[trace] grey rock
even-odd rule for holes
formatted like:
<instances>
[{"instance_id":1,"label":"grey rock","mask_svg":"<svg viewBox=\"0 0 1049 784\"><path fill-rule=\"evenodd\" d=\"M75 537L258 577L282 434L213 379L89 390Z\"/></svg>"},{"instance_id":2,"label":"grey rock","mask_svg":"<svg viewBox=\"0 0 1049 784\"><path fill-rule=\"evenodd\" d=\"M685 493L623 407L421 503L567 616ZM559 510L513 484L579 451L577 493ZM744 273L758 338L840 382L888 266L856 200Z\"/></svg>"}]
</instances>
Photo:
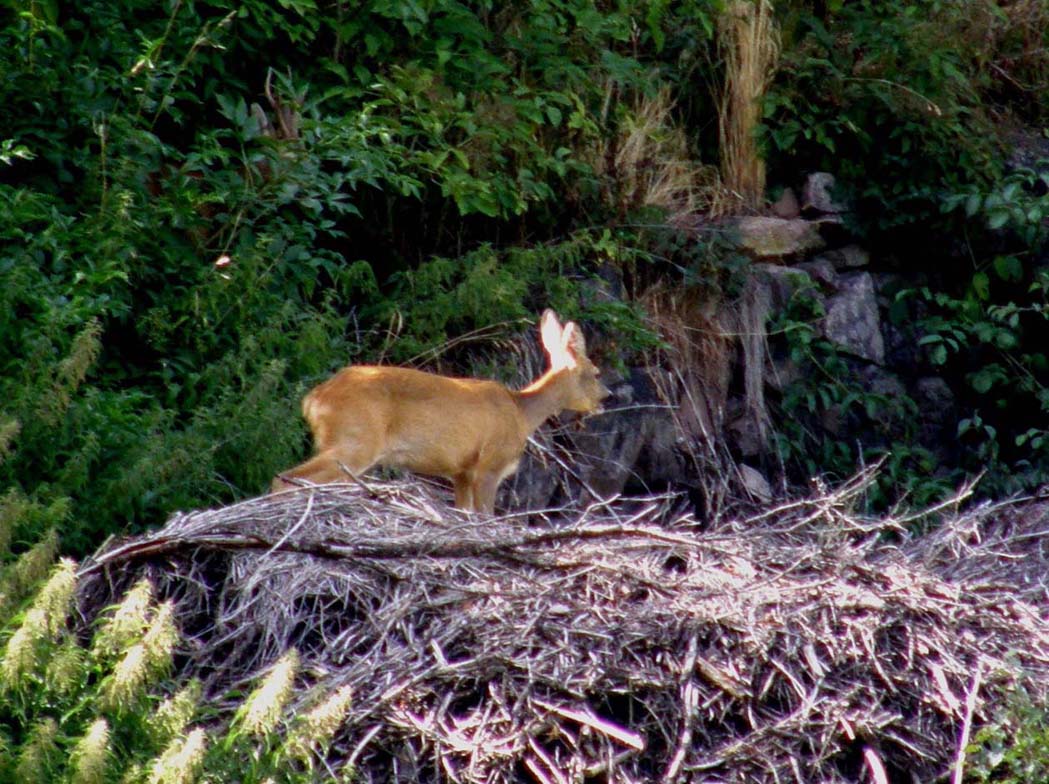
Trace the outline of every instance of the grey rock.
<instances>
[{"instance_id":1,"label":"grey rock","mask_svg":"<svg viewBox=\"0 0 1049 784\"><path fill-rule=\"evenodd\" d=\"M918 435L920 442L928 444L940 444L952 441L957 419L956 398L950 387L943 378L936 376L921 377L915 384L914 398L921 413L921 418Z\"/></svg>"},{"instance_id":2,"label":"grey rock","mask_svg":"<svg viewBox=\"0 0 1049 784\"><path fill-rule=\"evenodd\" d=\"M832 289L837 287L837 272L833 264L823 256L812 260L793 265L793 269L802 271L809 275L813 280L817 281L824 286Z\"/></svg>"},{"instance_id":3,"label":"grey rock","mask_svg":"<svg viewBox=\"0 0 1049 784\"><path fill-rule=\"evenodd\" d=\"M823 321L823 330L826 337L843 349L856 356L878 364L884 363L885 350L877 301L872 278L868 272L842 274L838 278L838 289L836 293L828 297L826 303L826 315Z\"/></svg>"},{"instance_id":4,"label":"grey rock","mask_svg":"<svg viewBox=\"0 0 1049 784\"><path fill-rule=\"evenodd\" d=\"M852 270L867 267L870 262L870 255L867 250L856 244L851 244L839 248L826 251L817 258L821 260L825 260L832 264L836 270Z\"/></svg>"},{"instance_id":5,"label":"grey rock","mask_svg":"<svg viewBox=\"0 0 1049 784\"><path fill-rule=\"evenodd\" d=\"M774 358L770 361L770 369L766 376L766 381L772 389L782 392L795 383L799 381L804 377L804 373L797 363L788 357Z\"/></svg>"},{"instance_id":6,"label":"grey rock","mask_svg":"<svg viewBox=\"0 0 1049 784\"><path fill-rule=\"evenodd\" d=\"M530 449L517 473L507 483L512 494L506 498L511 508L544 508L561 503L565 494L591 494L603 498L670 485L686 487L696 482L689 469L683 434L671 406L662 397L652 374L661 371L635 368L631 370L629 376L616 383L608 382L613 395L605 401L606 413L583 420L579 428L569 424L560 430L558 439L572 442L569 448L571 473L578 475L581 487L558 487L558 477L567 474L543 462L544 456Z\"/></svg>"},{"instance_id":7,"label":"grey rock","mask_svg":"<svg viewBox=\"0 0 1049 784\"><path fill-rule=\"evenodd\" d=\"M819 214L839 214L847 211L847 206L835 200L833 194L836 184L834 176L826 172L816 172L809 175L804 185L802 195L802 215Z\"/></svg>"},{"instance_id":8,"label":"grey rock","mask_svg":"<svg viewBox=\"0 0 1049 784\"><path fill-rule=\"evenodd\" d=\"M772 488L769 482L761 472L751 466L744 464L739 464L738 468L743 486L756 500L763 502L769 502L772 498Z\"/></svg>"},{"instance_id":9,"label":"grey rock","mask_svg":"<svg viewBox=\"0 0 1049 784\"><path fill-rule=\"evenodd\" d=\"M823 248L826 244L820 232L820 226L815 222L799 219L788 219L766 216L750 216L738 219L735 225L737 240L739 247L757 259L790 258L801 256Z\"/></svg>"},{"instance_id":10,"label":"grey rock","mask_svg":"<svg viewBox=\"0 0 1049 784\"><path fill-rule=\"evenodd\" d=\"M771 206L771 210L774 216L785 219L795 219L800 217L801 213L800 203L792 188L785 188L779 198Z\"/></svg>"},{"instance_id":11,"label":"grey rock","mask_svg":"<svg viewBox=\"0 0 1049 784\"><path fill-rule=\"evenodd\" d=\"M785 307L799 289L814 288L814 282L811 275L806 271L796 266L787 267L780 265L759 262L750 265L751 281L754 285L767 287L769 305L773 311L778 311Z\"/></svg>"}]
</instances>

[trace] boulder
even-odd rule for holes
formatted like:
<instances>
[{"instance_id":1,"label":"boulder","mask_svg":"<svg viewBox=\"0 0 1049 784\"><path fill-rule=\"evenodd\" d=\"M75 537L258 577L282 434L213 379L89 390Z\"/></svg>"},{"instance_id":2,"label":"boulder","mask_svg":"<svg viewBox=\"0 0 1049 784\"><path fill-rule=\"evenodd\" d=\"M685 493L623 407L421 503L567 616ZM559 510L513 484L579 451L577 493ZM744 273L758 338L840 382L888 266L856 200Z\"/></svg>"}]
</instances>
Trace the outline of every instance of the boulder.
<instances>
[{"instance_id":1,"label":"boulder","mask_svg":"<svg viewBox=\"0 0 1049 784\"><path fill-rule=\"evenodd\" d=\"M772 488L769 482L761 472L751 466L744 464L739 464L740 479L743 486L755 500L765 503L771 501L773 494Z\"/></svg>"},{"instance_id":2,"label":"boulder","mask_svg":"<svg viewBox=\"0 0 1049 784\"><path fill-rule=\"evenodd\" d=\"M836 187L836 181L832 174L825 172L816 172L809 175L803 187L801 212L804 216L834 214L838 214L848 211L846 205L835 200L833 194Z\"/></svg>"},{"instance_id":3,"label":"boulder","mask_svg":"<svg viewBox=\"0 0 1049 784\"><path fill-rule=\"evenodd\" d=\"M785 219L795 219L801 217L801 210L799 202L792 188L785 188L778 199L771 206L771 210L774 216Z\"/></svg>"},{"instance_id":4,"label":"boulder","mask_svg":"<svg viewBox=\"0 0 1049 784\"><path fill-rule=\"evenodd\" d=\"M766 453L768 445L768 439L760 424L750 413L743 404L742 398L730 398L726 419L726 431L733 449L746 458L757 458Z\"/></svg>"},{"instance_id":5,"label":"boulder","mask_svg":"<svg viewBox=\"0 0 1049 784\"><path fill-rule=\"evenodd\" d=\"M955 395L946 381L939 376L928 376L919 379L915 384L914 399L921 413L918 437L920 443L929 444L943 444L954 440L957 416Z\"/></svg>"},{"instance_id":6,"label":"boulder","mask_svg":"<svg viewBox=\"0 0 1049 784\"><path fill-rule=\"evenodd\" d=\"M870 255L867 250L856 244L851 244L843 247L826 251L818 257L818 260L825 260L832 264L836 270L849 270L867 267L870 262Z\"/></svg>"},{"instance_id":7,"label":"boulder","mask_svg":"<svg viewBox=\"0 0 1049 784\"><path fill-rule=\"evenodd\" d=\"M890 399L897 399L907 396L907 387L897 374L876 366L861 367L857 372L857 376L862 382L865 389L869 392Z\"/></svg>"},{"instance_id":8,"label":"boulder","mask_svg":"<svg viewBox=\"0 0 1049 784\"><path fill-rule=\"evenodd\" d=\"M675 417L675 412L659 389L670 383L667 378L662 385L652 375L663 372L657 369L632 368L627 378L614 389L614 407L605 402L609 412L593 420L594 425L574 439L584 453L601 455L601 460L586 463L581 471L585 484L600 497L607 498L628 490L639 491L671 485L686 486L694 484L694 477L690 477L684 456L683 434Z\"/></svg>"},{"instance_id":9,"label":"boulder","mask_svg":"<svg viewBox=\"0 0 1049 784\"><path fill-rule=\"evenodd\" d=\"M1040 174L1049 174L1049 139L1041 132L1031 129L1015 129L1005 134L1005 140L1007 149L1006 160L1007 172L1028 171L1034 171ZM1044 195L1049 184L1042 181L1035 185L1035 195Z\"/></svg>"},{"instance_id":10,"label":"boulder","mask_svg":"<svg viewBox=\"0 0 1049 784\"><path fill-rule=\"evenodd\" d=\"M767 301L772 311L778 311L786 307L796 291L805 288L812 288L814 284L812 277L807 271L797 266L786 267L781 265L766 263L752 263L750 267L750 284L767 288Z\"/></svg>"},{"instance_id":11,"label":"boulder","mask_svg":"<svg viewBox=\"0 0 1049 784\"><path fill-rule=\"evenodd\" d=\"M873 279L868 272L840 274L837 280L837 291L826 299L826 315L823 321L823 332L826 337L843 349L856 356L881 365L885 357L884 341L881 330L881 323Z\"/></svg>"},{"instance_id":12,"label":"boulder","mask_svg":"<svg viewBox=\"0 0 1049 784\"><path fill-rule=\"evenodd\" d=\"M695 485L696 479L689 470L683 434L675 417L675 412L659 392L659 385L652 374L662 371L633 368L626 377L616 382L608 382L612 395L605 403L606 413L583 420L580 427L569 425L560 429L557 440L569 440L569 473L579 477L584 488L600 498L610 498L625 492L641 492L673 486L681 488ZM514 509L543 508L559 504L564 500L557 481L566 474L558 469L556 462L545 463L550 453L545 450L528 449L518 471L507 483L513 495L505 498ZM541 432L539 438L550 438ZM569 422L570 414L562 418Z\"/></svg>"},{"instance_id":13,"label":"boulder","mask_svg":"<svg viewBox=\"0 0 1049 784\"><path fill-rule=\"evenodd\" d=\"M825 243L817 223L800 219L789 219L766 216L747 216L739 219L735 226L739 247L757 259L780 259L797 257L822 249Z\"/></svg>"},{"instance_id":14,"label":"boulder","mask_svg":"<svg viewBox=\"0 0 1049 784\"><path fill-rule=\"evenodd\" d=\"M832 289L837 287L837 273L833 264L823 256L821 256L809 261L802 262L793 266L793 269L805 272L812 280L816 281L824 287Z\"/></svg>"}]
</instances>

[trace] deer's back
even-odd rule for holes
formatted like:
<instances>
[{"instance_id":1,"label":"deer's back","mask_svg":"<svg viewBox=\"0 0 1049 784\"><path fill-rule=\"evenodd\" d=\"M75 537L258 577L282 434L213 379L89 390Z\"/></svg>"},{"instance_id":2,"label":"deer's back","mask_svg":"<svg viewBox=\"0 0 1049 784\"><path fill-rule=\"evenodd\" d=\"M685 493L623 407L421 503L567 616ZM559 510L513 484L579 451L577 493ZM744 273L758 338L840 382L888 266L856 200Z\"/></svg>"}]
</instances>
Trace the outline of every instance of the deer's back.
<instances>
[{"instance_id":1,"label":"deer's back","mask_svg":"<svg viewBox=\"0 0 1049 784\"><path fill-rule=\"evenodd\" d=\"M516 460L527 439L523 415L508 388L491 380L452 378L406 368L351 365L313 389L303 400L303 413L310 426L318 451L334 447L342 440L375 442L380 463L404 467L422 473L451 476L476 463Z\"/></svg>"}]
</instances>

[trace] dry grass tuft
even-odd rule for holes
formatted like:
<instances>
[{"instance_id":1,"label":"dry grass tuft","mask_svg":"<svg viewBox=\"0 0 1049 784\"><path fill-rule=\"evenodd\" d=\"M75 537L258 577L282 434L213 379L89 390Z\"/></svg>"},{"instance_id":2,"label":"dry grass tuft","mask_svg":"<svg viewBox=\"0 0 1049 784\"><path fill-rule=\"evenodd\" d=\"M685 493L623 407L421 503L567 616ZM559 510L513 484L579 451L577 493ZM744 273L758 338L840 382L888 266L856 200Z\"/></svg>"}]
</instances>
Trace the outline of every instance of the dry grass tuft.
<instances>
[{"instance_id":1,"label":"dry grass tuft","mask_svg":"<svg viewBox=\"0 0 1049 784\"><path fill-rule=\"evenodd\" d=\"M731 329L727 329L716 305L706 300L696 290L660 283L649 288L639 299L654 328L666 343L671 356L664 366L671 367L682 388L683 395L665 395L669 402L673 402L679 429L691 440L712 441L720 437L723 428L736 350Z\"/></svg>"},{"instance_id":2,"label":"dry grass tuft","mask_svg":"<svg viewBox=\"0 0 1049 784\"><path fill-rule=\"evenodd\" d=\"M654 207L664 210L671 225L686 224L695 213L709 210L717 192L717 174L712 167L702 165L692 158L684 131L674 123L670 87L665 87L652 95L639 95L631 108L621 120L615 138L597 154L594 163L596 173L613 179L615 192L609 196L616 211L622 215L644 207Z\"/></svg>"},{"instance_id":3,"label":"dry grass tuft","mask_svg":"<svg viewBox=\"0 0 1049 784\"><path fill-rule=\"evenodd\" d=\"M750 277L737 299L721 301L690 289L657 284L645 292L641 301L654 326L669 348L670 358L663 364L673 370L679 392L668 391L664 396L675 410L679 428L692 443L706 443L721 440L730 415L728 408L730 388L734 375L741 369L744 383L742 411L732 412L735 428L746 428L755 443L765 444L771 428L764 394L768 353L766 324L771 306L768 288Z\"/></svg>"},{"instance_id":4,"label":"dry grass tuft","mask_svg":"<svg viewBox=\"0 0 1049 784\"><path fill-rule=\"evenodd\" d=\"M910 538L907 517L869 518L854 511L874 476L869 472L838 489L716 525L674 512L680 499L663 495L552 513L484 518L458 513L420 483L376 483L295 490L221 509L176 516L157 532L109 547L86 566L79 599L88 622L143 575L152 578L160 597L175 600L181 625L194 639L183 674L201 675L211 696L244 682L294 648L301 653L301 673L329 693L348 688L353 695L329 752L332 766L351 765L359 781L442 780L453 782L569 781L594 777L624 783L682 780L855 782L877 769L926 781L945 778L957 759L963 731L993 717L1009 690L1023 686L1043 705L1049 696L1049 602L1047 594L1049 504L985 506L965 513L945 504L943 525L924 538ZM319 690L299 689L286 710L301 713Z\"/></svg>"},{"instance_id":5,"label":"dry grass tuft","mask_svg":"<svg viewBox=\"0 0 1049 784\"><path fill-rule=\"evenodd\" d=\"M724 189L732 197L723 199L717 206L717 212L724 214L755 211L763 205L766 180L765 166L758 149L756 131L762 117L762 100L773 76L779 53L778 31L775 25L771 0L736 0L728 4L720 19L719 40L725 62L726 74L719 115L719 136L721 156L721 172Z\"/></svg>"}]
</instances>

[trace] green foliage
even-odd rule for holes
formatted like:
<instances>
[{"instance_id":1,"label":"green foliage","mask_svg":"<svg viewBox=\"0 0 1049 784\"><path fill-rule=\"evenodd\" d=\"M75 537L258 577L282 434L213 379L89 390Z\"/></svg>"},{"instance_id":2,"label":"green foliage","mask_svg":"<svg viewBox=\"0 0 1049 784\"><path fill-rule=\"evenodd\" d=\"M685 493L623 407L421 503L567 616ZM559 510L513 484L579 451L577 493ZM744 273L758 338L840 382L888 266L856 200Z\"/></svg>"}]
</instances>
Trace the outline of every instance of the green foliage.
<instances>
[{"instance_id":1,"label":"green foliage","mask_svg":"<svg viewBox=\"0 0 1049 784\"><path fill-rule=\"evenodd\" d=\"M1019 167L986 189L973 185L944 198L941 209L947 213L964 212L966 219L978 219L984 222L987 230L993 231L1006 230L1013 232L1022 245L1031 249L1036 248L1047 239L1046 221L1049 216L1049 161L1042 160L1040 171L1024 167ZM1021 280L1023 272L1020 260L1004 256L994 259L995 270L1003 280L1015 282Z\"/></svg>"},{"instance_id":2,"label":"green foliage","mask_svg":"<svg viewBox=\"0 0 1049 784\"><path fill-rule=\"evenodd\" d=\"M0 135L0 458L0 485L46 507L70 499L62 546L75 553L87 552L108 533L153 522L174 509L225 502L264 490L275 472L297 460L304 444L297 401L307 387L349 360L412 357L464 332L532 317L547 304L579 316L596 260L608 260L607 241L578 229L603 210L591 162L603 136L609 96L653 88L653 65L685 35L709 42L716 3L696 1L675 6L644 2L600 10L583 0L500 7L487 2L379 0L354 7L207 0L163 6L92 1L61 9L53 2L16 3L0 28L0 93L5 106ZM597 320L638 329L630 313L600 304ZM388 352L380 335L400 319L404 342Z\"/></svg>"},{"instance_id":3,"label":"green foliage","mask_svg":"<svg viewBox=\"0 0 1049 784\"><path fill-rule=\"evenodd\" d=\"M347 361L419 361L453 340L519 331L547 305L586 322L632 353L653 345L631 308L606 295L605 269L612 268L640 290L667 266L652 213L629 215L646 226L623 226L627 204L645 204L635 187L676 171L672 193L692 183L692 158L714 159L711 85L721 78L714 37L723 2L636 0L611 5L575 0L500 5L486 0L375 0L358 4L214 0L161 4L13 0L0 26L0 168L0 487L39 509L63 511L64 549L87 552L108 534L153 523L175 509L226 502L264 490L275 472L298 461L305 444L297 403L304 390ZM971 216L1031 237L1045 208L1029 191L1030 172L996 184L990 134L981 131L989 97L1016 102L993 73L1021 75L1033 84L1045 73L1014 13L959 1L814 3L777 3L785 29L784 66L768 102L765 138L773 170L827 168L857 186L871 226ZM642 144L618 173L613 163L647 97L659 96L675 131L676 170ZM1022 299L999 297L998 278L1034 284L1023 253L1008 251L972 279L972 292L989 291L996 306L1015 302L1021 330L1035 317ZM872 396L829 388L801 392L789 405L800 410L825 397L851 417L881 406ZM720 292L724 270L681 248L667 253L711 292ZM973 382L993 394L1002 380L990 365ZM1019 432L1026 449L1044 449L1044 431ZM1018 359L1038 379L1039 349ZM981 409L983 431L1001 425ZM830 449L839 465L856 450ZM795 456L821 444L801 438ZM961 344L979 337L963 325Z\"/></svg>"},{"instance_id":4,"label":"green foliage","mask_svg":"<svg viewBox=\"0 0 1049 784\"><path fill-rule=\"evenodd\" d=\"M853 475L859 468L881 461L881 468L865 500L871 510L882 510L900 502L918 508L926 507L951 492L961 477L939 465L929 445L917 442L918 407L913 398L895 388L881 389L867 380L834 344L819 334L818 322L825 315L819 301L810 288L798 287L786 308L769 328L786 346L786 362L793 377L785 386L779 400L774 439L779 459L798 482L818 475L841 481Z\"/></svg>"},{"instance_id":5,"label":"green foliage","mask_svg":"<svg viewBox=\"0 0 1049 784\"><path fill-rule=\"evenodd\" d=\"M916 4L907 0L864 0L842 4L821 19L805 10L807 3L794 3L786 21L788 41L777 80L767 99L764 133L772 162L790 171L829 170L852 189L864 228L881 230L906 224L925 224L940 217L938 206L941 193L971 183L986 184L996 171L992 134L979 91L988 70L981 57L984 32L973 22L974 6L982 5L968 0L930 0Z\"/></svg>"},{"instance_id":6,"label":"green foliage","mask_svg":"<svg viewBox=\"0 0 1049 784\"><path fill-rule=\"evenodd\" d=\"M1039 708L1025 692L1012 695L995 722L978 730L967 750L966 780L978 784L993 782L1000 784L1024 784L1049 780L1049 712L1043 707Z\"/></svg>"},{"instance_id":7,"label":"green foliage","mask_svg":"<svg viewBox=\"0 0 1049 784\"><path fill-rule=\"evenodd\" d=\"M644 328L637 310L624 303L615 304L602 294L601 266L609 262L609 253L615 252L619 264L633 249L614 241L608 231L596 236L583 231L568 240L539 247L514 247L501 251L486 245L457 259L433 258L411 270L394 276L390 307L396 303L397 321L405 324L391 348L391 358L397 362L411 361L449 345L453 340L468 337L484 326L507 322L521 324L534 321L535 314L545 307L555 308L565 319L585 317L589 327L618 335L624 352L638 351L653 346L654 335Z\"/></svg>"},{"instance_id":8,"label":"green foliage","mask_svg":"<svg viewBox=\"0 0 1049 784\"><path fill-rule=\"evenodd\" d=\"M1046 82L1049 63L1022 53L1044 44L1047 34L1039 4L1007 9L989 1L943 0L915 3L893 1L822 4L818 13L809 2L791 2L780 6L785 38L783 66L768 99L764 132L772 163L790 171L833 170L856 204L855 225L896 260L909 279L893 308L897 328L913 336L931 373L948 379L961 412L954 470L985 475L980 492L996 494L1034 488L1049 477L1049 440L1039 423L1045 420L1049 374L1041 336L1045 333L1044 220L1049 213L1044 176L1029 168L1003 174L997 136L989 118L1011 113L1032 116L1030 95L1016 95L1016 73L1039 74L1029 85ZM836 458L802 439L788 449L795 455L807 455L812 469L851 461L845 457L856 450L836 441ZM901 486L920 484L936 466L919 455L905 458ZM785 399L791 411L825 398L839 402L818 375L801 400ZM908 453L909 436L904 432L889 439L894 456Z\"/></svg>"},{"instance_id":9,"label":"green foliage","mask_svg":"<svg viewBox=\"0 0 1049 784\"><path fill-rule=\"evenodd\" d=\"M957 435L966 448L966 466L973 472L985 471L984 488L989 493L1011 493L1038 487L1049 478L1049 431L1036 423L1044 422L1049 411L1049 361L1043 339L1049 324L1049 271L1038 270L1022 302L1012 301L996 304L993 299L1003 284L1013 284L1019 263L1015 257L997 257L984 273L977 273L965 297L953 297L926 289L903 291L903 296L920 296L930 313L920 324L925 335L918 341L932 366L964 378L967 388L963 401L970 413L960 420Z\"/></svg>"},{"instance_id":10,"label":"green foliage","mask_svg":"<svg viewBox=\"0 0 1049 784\"><path fill-rule=\"evenodd\" d=\"M76 583L76 563L66 559L54 565L55 541L52 536L24 552L0 577L0 595L21 605L0 624L0 784L33 782L187 784L196 780L300 782L316 781L320 772L330 770L323 760L349 706L350 694L344 687L329 694L320 689L302 706L291 709L292 685L300 678L293 650L265 674L243 702L231 694L235 709L219 716L204 703L200 682L172 680L172 656L181 642L171 602L157 603L150 583L144 578L98 620L87 644L71 628L70 616Z\"/></svg>"},{"instance_id":11,"label":"green foliage","mask_svg":"<svg viewBox=\"0 0 1049 784\"><path fill-rule=\"evenodd\" d=\"M985 472L983 491L993 494L1021 492L1043 485L1049 478L1049 431L1042 424L1049 413L1049 357L1043 341L1049 325L1049 269L1034 262L1048 246L1045 218L1049 213L1049 196L1039 194L1039 187L1046 185L1044 175L1022 169L987 190L971 188L945 199L944 211L963 212L976 223L972 232L997 232L1014 251L974 254L974 268L956 294L927 287L904 290L896 300L906 310L910 301L916 301L922 314L918 326L921 337L917 340L930 364L940 372L960 378L964 383L962 400L966 413L959 423L957 437L965 446L966 468L974 473Z\"/></svg>"}]
</instances>

